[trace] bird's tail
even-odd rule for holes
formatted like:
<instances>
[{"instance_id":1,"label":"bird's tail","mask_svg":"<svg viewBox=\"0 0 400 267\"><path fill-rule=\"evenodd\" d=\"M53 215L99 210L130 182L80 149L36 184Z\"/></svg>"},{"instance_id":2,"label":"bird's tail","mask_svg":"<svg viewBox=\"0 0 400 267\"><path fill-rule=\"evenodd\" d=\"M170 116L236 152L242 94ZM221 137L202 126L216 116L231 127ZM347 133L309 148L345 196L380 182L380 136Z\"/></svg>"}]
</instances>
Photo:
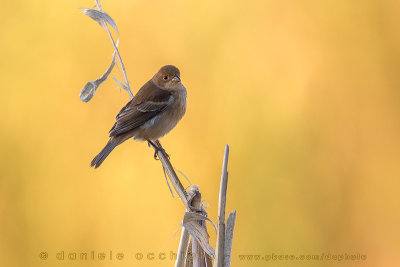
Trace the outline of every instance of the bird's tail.
<instances>
[{"instance_id":1,"label":"bird's tail","mask_svg":"<svg viewBox=\"0 0 400 267\"><path fill-rule=\"evenodd\" d=\"M91 167L98 168L106 158L112 151L120 142L110 139L109 141L99 154L93 159L91 163Z\"/></svg>"}]
</instances>

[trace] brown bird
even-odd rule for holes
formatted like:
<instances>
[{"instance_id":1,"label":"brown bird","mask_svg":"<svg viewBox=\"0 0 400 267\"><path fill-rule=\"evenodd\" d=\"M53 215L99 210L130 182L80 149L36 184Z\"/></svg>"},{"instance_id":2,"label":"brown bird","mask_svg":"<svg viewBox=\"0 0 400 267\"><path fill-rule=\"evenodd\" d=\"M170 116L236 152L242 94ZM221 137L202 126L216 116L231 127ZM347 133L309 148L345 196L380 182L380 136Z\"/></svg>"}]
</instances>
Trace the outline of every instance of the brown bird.
<instances>
[{"instance_id":1,"label":"brown bird","mask_svg":"<svg viewBox=\"0 0 400 267\"><path fill-rule=\"evenodd\" d=\"M156 150L156 152L160 150L164 151L162 147L155 144L158 139L162 137L175 127L185 113L186 109L186 89L181 82L179 69L171 65L166 65L159 70L147 83L143 85L134 97L121 110L116 117L116 121L109 133L110 138L108 142L101 152L92 160L91 167L98 168L116 146L133 137L136 141L148 141Z\"/></svg>"}]
</instances>

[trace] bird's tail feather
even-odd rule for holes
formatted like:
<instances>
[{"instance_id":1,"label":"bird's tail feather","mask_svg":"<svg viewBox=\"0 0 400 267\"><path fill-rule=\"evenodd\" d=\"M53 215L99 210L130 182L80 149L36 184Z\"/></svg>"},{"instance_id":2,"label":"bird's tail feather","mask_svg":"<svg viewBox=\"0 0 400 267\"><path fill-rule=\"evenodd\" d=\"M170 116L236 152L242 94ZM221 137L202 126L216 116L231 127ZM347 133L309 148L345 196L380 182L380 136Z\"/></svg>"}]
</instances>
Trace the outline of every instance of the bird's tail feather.
<instances>
[{"instance_id":1,"label":"bird's tail feather","mask_svg":"<svg viewBox=\"0 0 400 267\"><path fill-rule=\"evenodd\" d=\"M91 167L98 168L106 158L119 143L114 140L110 140L98 155L93 159L91 163Z\"/></svg>"}]
</instances>

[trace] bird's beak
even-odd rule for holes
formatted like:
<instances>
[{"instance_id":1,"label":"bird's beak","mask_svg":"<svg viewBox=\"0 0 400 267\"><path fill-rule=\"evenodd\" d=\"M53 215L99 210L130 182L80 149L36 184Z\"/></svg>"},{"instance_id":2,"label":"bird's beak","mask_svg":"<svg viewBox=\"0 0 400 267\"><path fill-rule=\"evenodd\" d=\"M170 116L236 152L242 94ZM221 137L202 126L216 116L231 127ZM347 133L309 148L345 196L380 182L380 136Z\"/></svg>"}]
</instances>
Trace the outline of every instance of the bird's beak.
<instances>
[{"instance_id":1,"label":"bird's beak","mask_svg":"<svg viewBox=\"0 0 400 267\"><path fill-rule=\"evenodd\" d=\"M177 74L172 80L176 82L180 82L181 81L179 76Z\"/></svg>"}]
</instances>

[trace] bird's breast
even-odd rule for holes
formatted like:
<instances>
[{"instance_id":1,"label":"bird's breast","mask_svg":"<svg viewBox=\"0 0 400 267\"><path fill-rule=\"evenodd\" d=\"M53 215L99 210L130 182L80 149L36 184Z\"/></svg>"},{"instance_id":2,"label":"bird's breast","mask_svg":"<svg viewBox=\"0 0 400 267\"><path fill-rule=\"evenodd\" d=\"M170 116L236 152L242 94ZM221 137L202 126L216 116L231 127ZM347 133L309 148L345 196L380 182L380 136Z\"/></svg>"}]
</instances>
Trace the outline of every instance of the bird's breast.
<instances>
[{"instance_id":1,"label":"bird's breast","mask_svg":"<svg viewBox=\"0 0 400 267\"><path fill-rule=\"evenodd\" d=\"M170 104L161 112L153 118L142 125L138 131L135 135L135 139L140 140L144 140L148 139L152 140L156 140L162 137L174 128L184 115L186 111L186 90L182 90L182 92L174 93L171 97Z\"/></svg>"}]
</instances>

